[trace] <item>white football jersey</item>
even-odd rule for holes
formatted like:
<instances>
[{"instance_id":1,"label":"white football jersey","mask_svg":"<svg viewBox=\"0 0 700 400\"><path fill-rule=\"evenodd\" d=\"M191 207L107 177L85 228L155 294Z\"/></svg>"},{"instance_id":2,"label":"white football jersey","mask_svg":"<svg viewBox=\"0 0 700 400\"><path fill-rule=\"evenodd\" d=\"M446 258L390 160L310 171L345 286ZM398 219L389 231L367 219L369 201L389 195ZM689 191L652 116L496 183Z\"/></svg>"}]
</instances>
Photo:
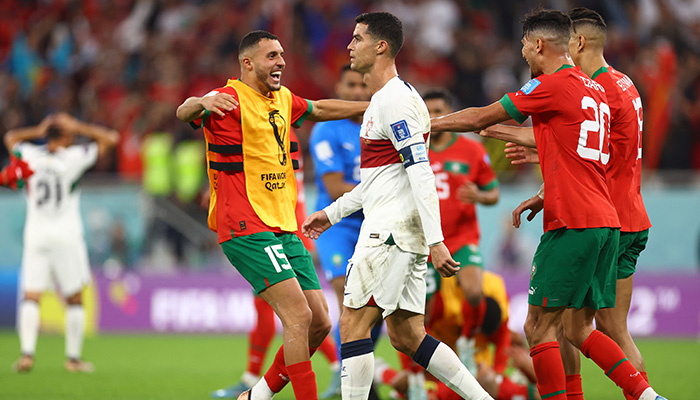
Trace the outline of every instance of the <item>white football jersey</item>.
<instances>
[{"instance_id":1,"label":"white football jersey","mask_svg":"<svg viewBox=\"0 0 700 400\"><path fill-rule=\"evenodd\" d=\"M416 90L397 76L392 79L373 95L369 106L364 114L360 135L361 149L361 183L352 191L347 193L325 210L333 224L353 209L361 206L365 217L358 240L358 246L373 246L384 243L390 234L398 247L404 251L419 254L428 254L428 244L437 243L443 240L440 224L439 205L434 178L428 162L426 143L430 130L430 119L428 109ZM411 179L407 171L411 171Z\"/></svg>"},{"instance_id":2,"label":"white football jersey","mask_svg":"<svg viewBox=\"0 0 700 400\"><path fill-rule=\"evenodd\" d=\"M26 142L15 145L15 150L19 152L24 160L34 172L27 182L27 213L25 227L25 240L57 234L62 235L82 235L82 225L79 210L79 191L76 186L85 171L95 164L98 156L98 147L96 143L69 146L50 153L45 145L36 145Z\"/></svg>"}]
</instances>

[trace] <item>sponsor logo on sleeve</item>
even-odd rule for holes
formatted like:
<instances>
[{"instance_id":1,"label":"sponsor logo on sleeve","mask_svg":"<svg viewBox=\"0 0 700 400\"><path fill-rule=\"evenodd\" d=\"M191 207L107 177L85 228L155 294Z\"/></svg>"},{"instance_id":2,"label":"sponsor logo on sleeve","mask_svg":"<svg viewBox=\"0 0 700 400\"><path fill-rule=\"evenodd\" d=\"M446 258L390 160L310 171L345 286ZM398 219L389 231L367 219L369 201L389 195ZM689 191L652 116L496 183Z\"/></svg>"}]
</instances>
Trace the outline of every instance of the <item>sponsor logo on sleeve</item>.
<instances>
[{"instance_id":1,"label":"sponsor logo on sleeve","mask_svg":"<svg viewBox=\"0 0 700 400\"><path fill-rule=\"evenodd\" d=\"M400 121L390 125L392 130L395 137L398 142L408 139L411 135L407 124L405 120Z\"/></svg>"},{"instance_id":2,"label":"sponsor logo on sleeve","mask_svg":"<svg viewBox=\"0 0 700 400\"><path fill-rule=\"evenodd\" d=\"M520 90L523 94L528 95L538 86L542 83L537 79L535 78L533 79L532 79L523 86Z\"/></svg>"}]
</instances>

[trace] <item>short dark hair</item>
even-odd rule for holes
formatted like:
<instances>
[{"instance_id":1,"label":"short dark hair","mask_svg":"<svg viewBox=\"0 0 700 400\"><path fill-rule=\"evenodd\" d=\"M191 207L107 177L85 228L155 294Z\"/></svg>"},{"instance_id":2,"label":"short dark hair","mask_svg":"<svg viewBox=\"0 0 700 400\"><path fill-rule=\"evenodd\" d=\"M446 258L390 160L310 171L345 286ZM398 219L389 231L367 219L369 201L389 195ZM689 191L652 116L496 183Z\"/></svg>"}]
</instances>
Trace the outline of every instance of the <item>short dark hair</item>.
<instances>
[{"instance_id":1,"label":"short dark hair","mask_svg":"<svg viewBox=\"0 0 700 400\"><path fill-rule=\"evenodd\" d=\"M576 32L579 27L583 25L590 25L598 29L605 34L607 34L607 26L601 15L596 11L583 7L578 7L569 11L568 15L572 22L572 31Z\"/></svg>"},{"instance_id":2,"label":"short dark hair","mask_svg":"<svg viewBox=\"0 0 700 400\"><path fill-rule=\"evenodd\" d=\"M444 101L450 108L454 108L454 99L452 95L446 90L439 88L433 88L435 89L430 89L425 92L422 96L423 100L426 101L436 99L440 99Z\"/></svg>"},{"instance_id":3,"label":"short dark hair","mask_svg":"<svg viewBox=\"0 0 700 400\"><path fill-rule=\"evenodd\" d=\"M278 40L277 36L269 32L262 30L255 30L246 34L241 40L238 51L240 55L246 50L258 44L261 40L265 39L274 40Z\"/></svg>"},{"instance_id":4,"label":"short dark hair","mask_svg":"<svg viewBox=\"0 0 700 400\"><path fill-rule=\"evenodd\" d=\"M47 140L54 140L59 139L63 136L63 132L57 127L53 125L50 125L47 130L46 136Z\"/></svg>"},{"instance_id":5,"label":"short dark hair","mask_svg":"<svg viewBox=\"0 0 700 400\"><path fill-rule=\"evenodd\" d=\"M486 308L484 314L484 318L483 322L481 326L481 332L484 334L489 335L493 333L501 326L502 320L502 311L497 301L490 297L485 297Z\"/></svg>"},{"instance_id":6,"label":"short dark hair","mask_svg":"<svg viewBox=\"0 0 700 400\"><path fill-rule=\"evenodd\" d=\"M402 21L392 14L387 12L372 12L370 13L364 13L356 17L355 22L359 24L363 24L367 25L367 32L374 38L378 40L384 40L388 43L391 56L395 58L404 43Z\"/></svg>"},{"instance_id":7,"label":"short dark hair","mask_svg":"<svg viewBox=\"0 0 700 400\"><path fill-rule=\"evenodd\" d=\"M526 36L535 31L547 31L552 33L561 41L567 43L570 36L571 28L571 19L567 15L560 11L556 10L540 10L532 11L526 15L522 21L523 25L523 35Z\"/></svg>"}]
</instances>

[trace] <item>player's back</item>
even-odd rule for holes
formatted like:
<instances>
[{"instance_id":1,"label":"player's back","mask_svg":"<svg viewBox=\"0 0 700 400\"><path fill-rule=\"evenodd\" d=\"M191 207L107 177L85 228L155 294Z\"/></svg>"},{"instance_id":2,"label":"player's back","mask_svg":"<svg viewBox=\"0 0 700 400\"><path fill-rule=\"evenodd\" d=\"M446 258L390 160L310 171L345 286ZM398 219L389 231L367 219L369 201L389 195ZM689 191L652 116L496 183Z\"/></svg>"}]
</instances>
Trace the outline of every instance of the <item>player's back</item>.
<instances>
[{"instance_id":1,"label":"player's back","mask_svg":"<svg viewBox=\"0 0 700 400\"><path fill-rule=\"evenodd\" d=\"M82 234L82 226L79 211L79 202L80 194L77 185L84 172L94 164L97 158L97 145L93 143L86 145L74 145L49 152L46 146L39 146L28 143L21 143L17 148L34 172L27 182L27 216L25 230L25 234L31 236L54 233L60 235L69 235Z\"/></svg>"},{"instance_id":2,"label":"player's back","mask_svg":"<svg viewBox=\"0 0 700 400\"><path fill-rule=\"evenodd\" d=\"M608 136L610 113L604 88L581 72L579 67L564 66L554 73L536 77L509 99L520 112L532 116L534 130L545 186L544 231L565 227L572 228L619 227L619 221L608 192L605 180L606 165L609 161Z\"/></svg>"},{"instance_id":3,"label":"player's back","mask_svg":"<svg viewBox=\"0 0 700 400\"><path fill-rule=\"evenodd\" d=\"M391 235L398 246L405 251L427 255L427 246L420 217L406 170L399 154L399 149L408 149L411 144L423 143L423 154L413 154L413 160L427 161L427 153L425 149L425 141L430 130L429 114L424 102L416 90L397 76L373 95L369 106L364 115L360 138L362 151L361 160L362 204L365 218L357 245L374 245L385 240ZM434 189L434 180L421 184L430 185Z\"/></svg>"},{"instance_id":4,"label":"player's back","mask_svg":"<svg viewBox=\"0 0 700 400\"><path fill-rule=\"evenodd\" d=\"M607 183L613 203L617 211L623 231L630 232L635 232L647 229L651 226L641 195L642 120L643 121L642 103L640 95L631 79L626 75L610 67L603 67L593 75L593 79L598 82L605 88L611 113L610 138L611 160L607 166Z\"/></svg>"}]
</instances>

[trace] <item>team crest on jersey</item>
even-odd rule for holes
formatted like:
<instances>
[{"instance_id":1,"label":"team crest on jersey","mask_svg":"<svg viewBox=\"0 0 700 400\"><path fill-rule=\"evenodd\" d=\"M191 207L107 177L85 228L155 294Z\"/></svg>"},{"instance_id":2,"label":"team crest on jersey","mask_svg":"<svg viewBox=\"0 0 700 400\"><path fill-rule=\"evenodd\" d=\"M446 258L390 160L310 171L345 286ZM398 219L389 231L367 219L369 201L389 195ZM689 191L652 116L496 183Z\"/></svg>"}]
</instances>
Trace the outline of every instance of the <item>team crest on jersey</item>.
<instances>
[{"instance_id":1,"label":"team crest on jersey","mask_svg":"<svg viewBox=\"0 0 700 400\"><path fill-rule=\"evenodd\" d=\"M400 121L390 125L391 128L395 137L398 142L408 139L411 135L405 120Z\"/></svg>"},{"instance_id":2,"label":"team crest on jersey","mask_svg":"<svg viewBox=\"0 0 700 400\"><path fill-rule=\"evenodd\" d=\"M542 83L537 79L535 78L533 79L532 79L523 86L520 90L523 94L528 95L538 86Z\"/></svg>"},{"instance_id":3,"label":"team crest on jersey","mask_svg":"<svg viewBox=\"0 0 700 400\"><path fill-rule=\"evenodd\" d=\"M536 264L533 263L531 271L531 276L530 278L532 279L536 273Z\"/></svg>"}]
</instances>

